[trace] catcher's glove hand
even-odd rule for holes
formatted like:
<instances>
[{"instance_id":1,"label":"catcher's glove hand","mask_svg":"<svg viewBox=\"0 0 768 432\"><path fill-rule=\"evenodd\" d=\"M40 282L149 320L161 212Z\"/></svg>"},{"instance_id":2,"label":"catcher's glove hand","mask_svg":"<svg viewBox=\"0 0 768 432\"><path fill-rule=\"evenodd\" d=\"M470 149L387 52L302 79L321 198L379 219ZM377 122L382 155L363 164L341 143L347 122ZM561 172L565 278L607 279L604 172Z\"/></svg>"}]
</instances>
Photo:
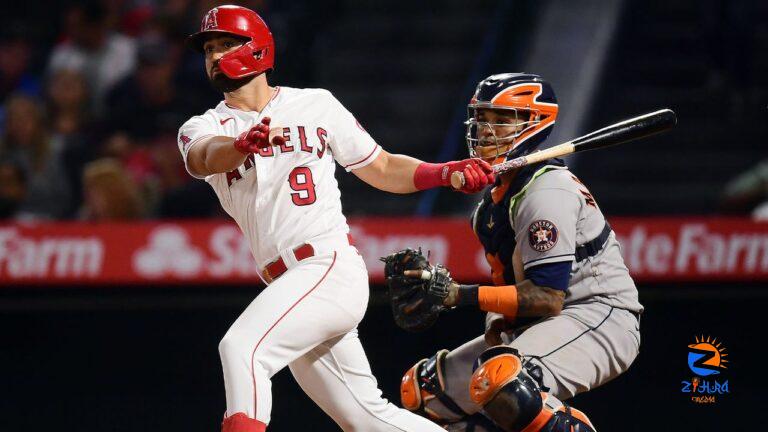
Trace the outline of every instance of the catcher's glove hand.
<instances>
[{"instance_id":1,"label":"catcher's glove hand","mask_svg":"<svg viewBox=\"0 0 768 432\"><path fill-rule=\"evenodd\" d=\"M452 280L446 268L440 265L432 266L421 252L410 248L399 251L381 259L385 264L385 276L390 298L393 315L398 326L412 332L416 332L425 330L434 324L442 310L447 309L451 299L456 297L451 292L454 286L458 287Z\"/></svg>"}]
</instances>

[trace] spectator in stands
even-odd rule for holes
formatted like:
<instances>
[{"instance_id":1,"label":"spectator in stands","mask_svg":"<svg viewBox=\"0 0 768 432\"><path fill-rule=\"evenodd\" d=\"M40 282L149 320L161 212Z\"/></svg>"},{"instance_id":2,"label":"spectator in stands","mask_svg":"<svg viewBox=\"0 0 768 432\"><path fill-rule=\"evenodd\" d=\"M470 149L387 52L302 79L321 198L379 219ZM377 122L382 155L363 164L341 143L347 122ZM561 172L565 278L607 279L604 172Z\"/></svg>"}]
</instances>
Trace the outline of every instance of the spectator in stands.
<instances>
[{"instance_id":1,"label":"spectator in stands","mask_svg":"<svg viewBox=\"0 0 768 432\"><path fill-rule=\"evenodd\" d=\"M107 12L102 5L94 1L74 4L65 15L65 33L66 39L53 49L49 64L49 74L62 69L75 70L82 73L90 87L90 92L95 109L100 110L103 98L112 87L134 70L136 61L136 48L133 40L110 29Z\"/></svg>"},{"instance_id":2,"label":"spectator in stands","mask_svg":"<svg viewBox=\"0 0 768 432\"><path fill-rule=\"evenodd\" d=\"M0 163L0 220L9 219L14 218L26 195L26 177L22 168L18 163L15 163L11 160L2 160Z\"/></svg>"},{"instance_id":3,"label":"spectator in stands","mask_svg":"<svg viewBox=\"0 0 768 432\"><path fill-rule=\"evenodd\" d=\"M29 68L32 55L32 47L24 33L23 26L19 23L11 23L0 28L0 101L5 100L11 93L20 92L35 95L38 91L39 84L36 77L30 73Z\"/></svg>"},{"instance_id":4,"label":"spectator in stands","mask_svg":"<svg viewBox=\"0 0 768 432\"><path fill-rule=\"evenodd\" d=\"M121 160L132 178L140 187L151 215L166 191L184 186L189 180L177 155L176 137L178 126L191 116L202 111L195 93L179 91L175 81L178 61L181 47L170 44L163 36L163 32L151 31L138 41L138 66L136 72L122 82L111 92L107 102L109 116L108 127L113 133L108 140L108 154Z\"/></svg>"},{"instance_id":5,"label":"spectator in stands","mask_svg":"<svg viewBox=\"0 0 768 432\"><path fill-rule=\"evenodd\" d=\"M68 218L74 216L82 201L82 174L85 164L94 159L98 151L99 133L99 127L94 122L89 107L89 98L85 79L79 72L63 69L50 76L46 88L47 105L54 145L62 149L62 160L66 177L72 193L72 204L67 213Z\"/></svg>"},{"instance_id":6,"label":"spectator in stands","mask_svg":"<svg viewBox=\"0 0 768 432\"><path fill-rule=\"evenodd\" d=\"M83 76L78 71L63 69L53 73L49 79L47 87L47 101L52 131L53 133L68 136L79 132L83 124L88 120L89 114L87 85Z\"/></svg>"},{"instance_id":7,"label":"spectator in stands","mask_svg":"<svg viewBox=\"0 0 768 432\"><path fill-rule=\"evenodd\" d=\"M195 113L196 101L187 96L187 92L179 91L174 80L179 52L178 48L170 44L159 35L143 37L138 42L138 67L134 74L121 81L109 95L107 103L110 129L117 131L123 131L140 140L150 140L159 134L169 133L175 137L179 124Z\"/></svg>"},{"instance_id":8,"label":"spectator in stands","mask_svg":"<svg viewBox=\"0 0 768 432\"><path fill-rule=\"evenodd\" d=\"M95 221L122 220L133 220L140 219L143 214L143 207L138 189L135 184L127 174L119 162L112 159L102 159L91 162L86 166L83 176L85 202L81 212L81 218L86 220Z\"/></svg>"},{"instance_id":9,"label":"spectator in stands","mask_svg":"<svg viewBox=\"0 0 768 432\"><path fill-rule=\"evenodd\" d=\"M44 218L55 219L64 217L70 204L70 190L65 177L61 157L61 150L51 138L45 123L43 106L30 96L14 95L7 99L5 106L5 116L3 136L0 140L0 158L11 160L22 168L27 179L27 192L24 200L19 209L17 216L21 218Z\"/></svg>"}]
</instances>

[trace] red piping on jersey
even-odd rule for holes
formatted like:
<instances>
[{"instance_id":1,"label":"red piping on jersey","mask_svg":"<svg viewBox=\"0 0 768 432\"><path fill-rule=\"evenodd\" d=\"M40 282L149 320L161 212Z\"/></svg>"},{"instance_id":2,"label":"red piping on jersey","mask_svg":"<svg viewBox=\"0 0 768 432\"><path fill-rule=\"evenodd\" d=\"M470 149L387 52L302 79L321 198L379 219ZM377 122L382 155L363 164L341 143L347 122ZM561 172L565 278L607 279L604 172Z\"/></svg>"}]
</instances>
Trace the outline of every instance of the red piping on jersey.
<instances>
[{"instance_id":1,"label":"red piping on jersey","mask_svg":"<svg viewBox=\"0 0 768 432\"><path fill-rule=\"evenodd\" d=\"M362 163L369 159L376 151L379 146L377 145L375 145L373 151L363 159L357 162L352 163L344 166L345 169L351 166L357 165Z\"/></svg>"},{"instance_id":2,"label":"red piping on jersey","mask_svg":"<svg viewBox=\"0 0 768 432\"><path fill-rule=\"evenodd\" d=\"M253 349L251 359L252 380L254 389L254 418L257 414L257 397L256 384L254 370L254 361L255 353L261 343L280 321L303 300L319 286L319 285L326 277L335 264L337 253L334 251L333 259L331 264L325 273L317 283L283 313L267 331L262 336Z\"/></svg>"},{"instance_id":3,"label":"red piping on jersey","mask_svg":"<svg viewBox=\"0 0 768 432\"><path fill-rule=\"evenodd\" d=\"M275 88L276 90L271 97L265 107L271 103L273 99L275 99L279 93L281 88L280 86L276 86ZM237 108L231 106L225 101L224 100L225 105L231 109L237 110L240 111L244 111Z\"/></svg>"}]
</instances>

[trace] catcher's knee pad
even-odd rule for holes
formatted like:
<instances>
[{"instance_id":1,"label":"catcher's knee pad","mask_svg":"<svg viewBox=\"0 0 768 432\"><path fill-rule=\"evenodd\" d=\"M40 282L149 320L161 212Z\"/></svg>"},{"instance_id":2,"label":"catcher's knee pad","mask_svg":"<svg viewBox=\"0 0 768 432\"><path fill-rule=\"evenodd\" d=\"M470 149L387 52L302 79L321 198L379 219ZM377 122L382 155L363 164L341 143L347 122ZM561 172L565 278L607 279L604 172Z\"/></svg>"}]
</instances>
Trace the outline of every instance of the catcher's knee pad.
<instances>
[{"instance_id":1,"label":"catcher's knee pad","mask_svg":"<svg viewBox=\"0 0 768 432\"><path fill-rule=\"evenodd\" d=\"M591 424L584 414L564 405L554 398L541 391L540 386L527 372L517 351L509 346L498 346L487 350L479 357L475 365L476 368L470 381L470 397L476 403L483 406L485 413L504 431L516 431L579 432L593 431Z\"/></svg>"},{"instance_id":2,"label":"catcher's knee pad","mask_svg":"<svg viewBox=\"0 0 768 432\"><path fill-rule=\"evenodd\" d=\"M401 402L404 408L422 415L438 422L447 423L458 421L467 416L467 415L452 398L445 393L445 381L444 370L445 358L449 351L443 349L428 359L422 359L406 372L401 381ZM427 403L436 398L448 411L447 415L427 407Z\"/></svg>"}]
</instances>

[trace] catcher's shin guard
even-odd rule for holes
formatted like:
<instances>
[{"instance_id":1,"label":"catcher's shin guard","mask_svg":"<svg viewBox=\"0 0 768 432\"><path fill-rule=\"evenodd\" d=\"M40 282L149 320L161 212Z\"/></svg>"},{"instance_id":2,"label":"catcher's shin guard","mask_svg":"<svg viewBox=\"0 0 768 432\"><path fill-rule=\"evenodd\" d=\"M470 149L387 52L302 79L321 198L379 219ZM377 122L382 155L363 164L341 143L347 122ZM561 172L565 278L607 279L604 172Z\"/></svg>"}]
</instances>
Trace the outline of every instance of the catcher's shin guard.
<instances>
[{"instance_id":1,"label":"catcher's shin guard","mask_svg":"<svg viewBox=\"0 0 768 432\"><path fill-rule=\"evenodd\" d=\"M450 423L458 421L468 416L451 397L445 393L445 385L444 370L445 358L449 351L442 350L428 359L422 359L406 372L401 381L401 402L404 408L441 423ZM428 407L427 403L436 398L446 410L439 410L434 407Z\"/></svg>"},{"instance_id":2,"label":"catcher's shin guard","mask_svg":"<svg viewBox=\"0 0 768 432\"><path fill-rule=\"evenodd\" d=\"M503 431L512 432L522 431L527 432L594 432L594 428L588 418L582 412L565 405L554 397L540 390L539 385L528 375L516 350L507 346L498 346L486 350L477 360L475 370L470 382L470 396L475 403L483 406L485 414L497 424Z\"/></svg>"},{"instance_id":3,"label":"catcher's shin guard","mask_svg":"<svg viewBox=\"0 0 768 432\"><path fill-rule=\"evenodd\" d=\"M266 432L266 425L258 420L250 418L245 414L241 412L239 412L223 419L221 428L222 432Z\"/></svg>"}]
</instances>

